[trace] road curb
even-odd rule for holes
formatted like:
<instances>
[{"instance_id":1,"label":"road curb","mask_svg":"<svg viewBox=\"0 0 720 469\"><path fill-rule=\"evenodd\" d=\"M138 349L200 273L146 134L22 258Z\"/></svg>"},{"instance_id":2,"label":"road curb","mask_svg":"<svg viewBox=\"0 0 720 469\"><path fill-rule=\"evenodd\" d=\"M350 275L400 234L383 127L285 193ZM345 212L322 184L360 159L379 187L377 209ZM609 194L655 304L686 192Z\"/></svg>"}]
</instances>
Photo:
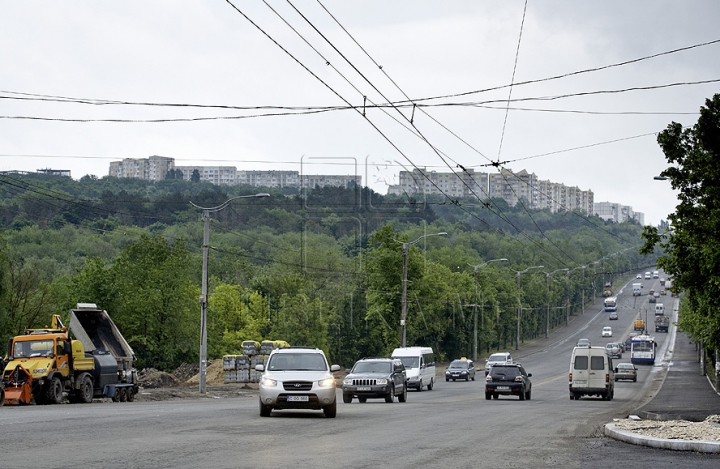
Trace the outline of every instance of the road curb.
<instances>
[{"instance_id":1,"label":"road curb","mask_svg":"<svg viewBox=\"0 0 720 469\"><path fill-rule=\"evenodd\" d=\"M618 429L614 423L609 423L605 425L605 435L620 441L632 444L664 449L668 449L678 451L690 451L706 453L720 453L720 442L701 440L690 440L664 439L642 435L629 431Z\"/></svg>"}]
</instances>

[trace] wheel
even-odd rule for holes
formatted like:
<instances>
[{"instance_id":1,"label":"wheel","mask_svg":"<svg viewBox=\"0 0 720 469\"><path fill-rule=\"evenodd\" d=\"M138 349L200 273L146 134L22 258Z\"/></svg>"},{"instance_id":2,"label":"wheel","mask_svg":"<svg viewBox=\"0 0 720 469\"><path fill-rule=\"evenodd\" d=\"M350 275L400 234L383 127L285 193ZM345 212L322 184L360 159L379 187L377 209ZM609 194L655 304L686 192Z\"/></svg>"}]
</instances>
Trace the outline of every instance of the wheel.
<instances>
[{"instance_id":1,"label":"wheel","mask_svg":"<svg viewBox=\"0 0 720 469\"><path fill-rule=\"evenodd\" d=\"M526 392L524 388L523 387L520 391L519 398L521 401L526 399Z\"/></svg>"},{"instance_id":2,"label":"wheel","mask_svg":"<svg viewBox=\"0 0 720 469\"><path fill-rule=\"evenodd\" d=\"M434 379L431 378L430 382L427 386L428 391L431 391L433 389L434 383Z\"/></svg>"},{"instance_id":3,"label":"wheel","mask_svg":"<svg viewBox=\"0 0 720 469\"><path fill-rule=\"evenodd\" d=\"M418 392L422 392L423 390L423 384L422 379L420 379L419 384L417 388Z\"/></svg>"},{"instance_id":4,"label":"wheel","mask_svg":"<svg viewBox=\"0 0 720 469\"><path fill-rule=\"evenodd\" d=\"M92 401L94 392L92 378L86 374L80 378L80 385L77 391L78 402L87 403L91 403Z\"/></svg>"},{"instance_id":5,"label":"wheel","mask_svg":"<svg viewBox=\"0 0 720 469\"><path fill-rule=\"evenodd\" d=\"M358 401L361 403L363 403L367 402L367 398L365 397L358 397Z\"/></svg>"},{"instance_id":6,"label":"wheel","mask_svg":"<svg viewBox=\"0 0 720 469\"><path fill-rule=\"evenodd\" d=\"M135 395L134 388L130 387L128 387L126 391L127 397L127 401L129 402L133 402L135 398Z\"/></svg>"},{"instance_id":7,"label":"wheel","mask_svg":"<svg viewBox=\"0 0 720 469\"><path fill-rule=\"evenodd\" d=\"M635 376L633 379L633 382L636 382L637 380L637 379Z\"/></svg>"},{"instance_id":8,"label":"wheel","mask_svg":"<svg viewBox=\"0 0 720 469\"><path fill-rule=\"evenodd\" d=\"M465 380L466 382L469 381L469 376L466 376Z\"/></svg>"},{"instance_id":9,"label":"wheel","mask_svg":"<svg viewBox=\"0 0 720 469\"><path fill-rule=\"evenodd\" d=\"M259 402L259 406L260 416L263 417L269 417L271 413L272 409L272 407L266 406L260 401Z\"/></svg>"},{"instance_id":10,"label":"wheel","mask_svg":"<svg viewBox=\"0 0 720 469\"><path fill-rule=\"evenodd\" d=\"M575 400L580 400L581 395L579 393L576 393L574 394Z\"/></svg>"},{"instance_id":11,"label":"wheel","mask_svg":"<svg viewBox=\"0 0 720 469\"><path fill-rule=\"evenodd\" d=\"M574 400L575 398L574 394L570 393L569 398L571 399L569 400Z\"/></svg>"},{"instance_id":12,"label":"wheel","mask_svg":"<svg viewBox=\"0 0 720 469\"><path fill-rule=\"evenodd\" d=\"M446 378L446 382L449 382L450 381L449 378Z\"/></svg>"},{"instance_id":13,"label":"wheel","mask_svg":"<svg viewBox=\"0 0 720 469\"><path fill-rule=\"evenodd\" d=\"M407 401L407 387L406 383L403 387L403 392L399 395L398 396L398 401L401 403L403 403Z\"/></svg>"},{"instance_id":14,"label":"wheel","mask_svg":"<svg viewBox=\"0 0 720 469\"><path fill-rule=\"evenodd\" d=\"M326 418L335 418L337 413L337 402L336 399L333 403L323 408L323 412L324 412Z\"/></svg>"},{"instance_id":15,"label":"wheel","mask_svg":"<svg viewBox=\"0 0 720 469\"><path fill-rule=\"evenodd\" d=\"M392 403L394 400L395 394L394 389L394 385L393 387L391 384L389 393L385 396L385 402L388 403Z\"/></svg>"},{"instance_id":16,"label":"wheel","mask_svg":"<svg viewBox=\"0 0 720 469\"><path fill-rule=\"evenodd\" d=\"M62 382L60 378L54 377L47 386L45 393L45 397L43 400L44 403L49 404L61 404L63 397L63 386Z\"/></svg>"},{"instance_id":17,"label":"wheel","mask_svg":"<svg viewBox=\"0 0 720 469\"><path fill-rule=\"evenodd\" d=\"M127 389L124 387L122 387L116 390L119 395L119 401L122 402L127 402Z\"/></svg>"},{"instance_id":18,"label":"wheel","mask_svg":"<svg viewBox=\"0 0 720 469\"><path fill-rule=\"evenodd\" d=\"M528 390L526 393L525 398L526 396L526 400L531 400L531 390Z\"/></svg>"},{"instance_id":19,"label":"wheel","mask_svg":"<svg viewBox=\"0 0 720 469\"><path fill-rule=\"evenodd\" d=\"M475 376L474 376L470 379L473 381L475 381Z\"/></svg>"},{"instance_id":20,"label":"wheel","mask_svg":"<svg viewBox=\"0 0 720 469\"><path fill-rule=\"evenodd\" d=\"M353 394L343 393L343 402L347 404L351 403L353 399Z\"/></svg>"},{"instance_id":21,"label":"wheel","mask_svg":"<svg viewBox=\"0 0 720 469\"><path fill-rule=\"evenodd\" d=\"M497 399L495 400L499 399L499 395L497 394L493 394L493 399Z\"/></svg>"},{"instance_id":22,"label":"wheel","mask_svg":"<svg viewBox=\"0 0 720 469\"><path fill-rule=\"evenodd\" d=\"M490 400L492 396L492 394L487 392L485 394L485 398L486 400Z\"/></svg>"}]
</instances>

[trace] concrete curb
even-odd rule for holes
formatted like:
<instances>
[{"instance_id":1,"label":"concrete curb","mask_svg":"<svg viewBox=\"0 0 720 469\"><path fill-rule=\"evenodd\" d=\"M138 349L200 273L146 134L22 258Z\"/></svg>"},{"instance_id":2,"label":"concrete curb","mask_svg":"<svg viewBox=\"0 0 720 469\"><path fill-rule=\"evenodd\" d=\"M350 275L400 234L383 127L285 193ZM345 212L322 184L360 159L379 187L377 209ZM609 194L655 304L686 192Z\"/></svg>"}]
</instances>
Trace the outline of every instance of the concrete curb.
<instances>
[{"instance_id":1,"label":"concrete curb","mask_svg":"<svg viewBox=\"0 0 720 469\"><path fill-rule=\"evenodd\" d=\"M609 423L605 425L605 435L620 441L632 444L679 451L690 451L706 453L720 453L720 442L701 440L688 440L664 439L646 436L629 431L618 429L614 423Z\"/></svg>"}]
</instances>

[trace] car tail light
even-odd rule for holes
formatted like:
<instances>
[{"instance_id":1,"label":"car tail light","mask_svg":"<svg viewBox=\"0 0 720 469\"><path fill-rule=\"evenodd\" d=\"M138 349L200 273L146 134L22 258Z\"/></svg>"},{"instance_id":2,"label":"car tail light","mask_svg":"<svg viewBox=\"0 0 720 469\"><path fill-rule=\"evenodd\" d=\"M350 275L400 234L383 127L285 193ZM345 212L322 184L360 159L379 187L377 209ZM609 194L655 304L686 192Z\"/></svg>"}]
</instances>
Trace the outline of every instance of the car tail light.
<instances>
[{"instance_id":1,"label":"car tail light","mask_svg":"<svg viewBox=\"0 0 720 469\"><path fill-rule=\"evenodd\" d=\"M569 373L569 381L572 382L573 377L572 373Z\"/></svg>"},{"instance_id":2,"label":"car tail light","mask_svg":"<svg viewBox=\"0 0 720 469\"><path fill-rule=\"evenodd\" d=\"M609 374L606 374L606 382L607 384L610 380Z\"/></svg>"}]
</instances>

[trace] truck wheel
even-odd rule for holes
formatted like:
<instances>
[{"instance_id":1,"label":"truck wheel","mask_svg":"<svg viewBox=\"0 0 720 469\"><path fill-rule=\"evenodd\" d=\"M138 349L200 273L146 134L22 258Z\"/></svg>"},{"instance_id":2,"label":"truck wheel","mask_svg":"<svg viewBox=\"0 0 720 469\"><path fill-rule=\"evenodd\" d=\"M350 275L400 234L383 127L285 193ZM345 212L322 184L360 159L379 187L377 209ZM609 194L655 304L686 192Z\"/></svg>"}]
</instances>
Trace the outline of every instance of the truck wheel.
<instances>
[{"instance_id":1,"label":"truck wheel","mask_svg":"<svg viewBox=\"0 0 720 469\"><path fill-rule=\"evenodd\" d=\"M43 401L47 404L58 404L62 403L63 395L63 386L62 382L58 377L54 377L47 386L45 393L45 398Z\"/></svg>"},{"instance_id":2,"label":"truck wheel","mask_svg":"<svg viewBox=\"0 0 720 469\"><path fill-rule=\"evenodd\" d=\"M434 384L434 380L435 379L431 378L430 382L427 386L428 391L431 391L433 388Z\"/></svg>"},{"instance_id":3,"label":"truck wheel","mask_svg":"<svg viewBox=\"0 0 720 469\"><path fill-rule=\"evenodd\" d=\"M92 378L88 375L84 375L81 379L80 387L77 392L80 400L78 402L88 403L92 402L94 392Z\"/></svg>"},{"instance_id":4,"label":"truck wheel","mask_svg":"<svg viewBox=\"0 0 720 469\"><path fill-rule=\"evenodd\" d=\"M120 387L117 392L119 393L119 401L122 402L127 402L127 389L123 387Z\"/></svg>"},{"instance_id":5,"label":"truck wheel","mask_svg":"<svg viewBox=\"0 0 720 469\"><path fill-rule=\"evenodd\" d=\"M133 402L135 398L135 393L133 388L132 387L128 387L127 390L126 395L127 393L127 401L129 402Z\"/></svg>"}]
</instances>

